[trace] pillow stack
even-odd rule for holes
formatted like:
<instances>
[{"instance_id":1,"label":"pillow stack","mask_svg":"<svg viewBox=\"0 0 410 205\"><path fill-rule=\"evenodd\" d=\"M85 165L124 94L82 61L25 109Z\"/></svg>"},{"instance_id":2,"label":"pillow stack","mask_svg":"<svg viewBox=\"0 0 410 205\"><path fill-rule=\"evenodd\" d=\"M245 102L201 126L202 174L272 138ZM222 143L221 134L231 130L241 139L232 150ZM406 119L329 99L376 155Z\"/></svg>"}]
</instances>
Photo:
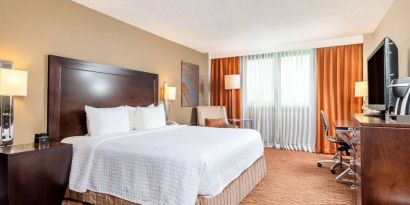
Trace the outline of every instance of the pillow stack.
<instances>
[{"instance_id":1,"label":"pillow stack","mask_svg":"<svg viewBox=\"0 0 410 205\"><path fill-rule=\"evenodd\" d=\"M164 105L162 104L155 106L153 104L147 107L138 107L124 106L109 108L96 108L88 106L85 106L86 115L87 119L87 124L88 134L92 136L104 135L111 134L128 132L132 130L152 129L161 127L166 126L165 114Z\"/></svg>"},{"instance_id":2,"label":"pillow stack","mask_svg":"<svg viewBox=\"0 0 410 205\"><path fill-rule=\"evenodd\" d=\"M139 130L144 129L149 129L161 127L166 126L165 113L164 105L162 104L161 104L157 106L151 105L147 107L128 107L129 112L130 116L130 120L132 118L133 123L132 121L133 126L130 126L131 129ZM133 112L134 116L131 116Z\"/></svg>"},{"instance_id":3,"label":"pillow stack","mask_svg":"<svg viewBox=\"0 0 410 205\"><path fill-rule=\"evenodd\" d=\"M153 104L150 105L146 107L142 107L138 106L139 107L134 107L126 105L125 107L127 108L129 115L129 122L130 130L135 130L135 121L136 115L135 113L138 108L152 108L156 106Z\"/></svg>"},{"instance_id":4,"label":"pillow stack","mask_svg":"<svg viewBox=\"0 0 410 205\"><path fill-rule=\"evenodd\" d=\"M111 108L96 108L88 106L85 106L85 110L87 119L87 124L88 134L92 136L110 134L115 133L130 132L128 110L123 106Z\"/></svg>"}]
</instances>

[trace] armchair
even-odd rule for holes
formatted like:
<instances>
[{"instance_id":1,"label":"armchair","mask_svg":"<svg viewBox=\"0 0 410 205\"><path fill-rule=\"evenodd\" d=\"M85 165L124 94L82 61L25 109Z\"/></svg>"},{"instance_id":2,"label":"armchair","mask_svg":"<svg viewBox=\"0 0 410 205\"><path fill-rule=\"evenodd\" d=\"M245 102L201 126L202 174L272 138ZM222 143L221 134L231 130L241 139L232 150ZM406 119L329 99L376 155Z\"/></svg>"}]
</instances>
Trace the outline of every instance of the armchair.
<instances>
[{"instance_id":1,"label":"armchair","mask_svg":"<svg viewBox=\"0 0 410 205\"><path fill-rule=\"evenodd\" d=\"M205 119L223 119L225 123L224 127L227 128L236 128L237 126L230 124L229 123L227 118L226 109L224 106L198 106L197 109L197 122L198 126L206 126Z\"/></svg>"}]
</instances>

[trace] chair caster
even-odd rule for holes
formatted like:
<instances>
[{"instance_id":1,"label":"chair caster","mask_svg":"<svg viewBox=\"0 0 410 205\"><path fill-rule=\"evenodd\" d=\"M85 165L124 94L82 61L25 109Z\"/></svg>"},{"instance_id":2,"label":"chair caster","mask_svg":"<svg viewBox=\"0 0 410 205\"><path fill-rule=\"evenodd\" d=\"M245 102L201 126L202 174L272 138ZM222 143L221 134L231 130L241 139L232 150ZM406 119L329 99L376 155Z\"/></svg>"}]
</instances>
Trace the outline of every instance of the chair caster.
<instances>
[{"instance_id":1,"label":"chair caster","mask_svg":"<svg viewBox=\"0 0 410 205\"><path fill-rule=\"evenodd\" d=\"M332 169L330 170L332 174L336 174L336 170Z\"/></svg>"},{"instance_id":2,"label":"chair caster","mask_svg":"<svg viewBox=\"0 0 410 205\"><path fill-rule=\"evenodd\" d=\"M351 185L350 188L352 190L356 190L357 188L357 186L355 185Z\"/></svg>"},{"instance_id":3,"label":"chair caster","mask_svg":"<svg viewBox=\"0 0 410 205\"><path fill-rule=\"evenodd\" d=\"M317 163L318 168L319 167L322 167L322 164L321 163Z\"/></svg>"}]
</instances>

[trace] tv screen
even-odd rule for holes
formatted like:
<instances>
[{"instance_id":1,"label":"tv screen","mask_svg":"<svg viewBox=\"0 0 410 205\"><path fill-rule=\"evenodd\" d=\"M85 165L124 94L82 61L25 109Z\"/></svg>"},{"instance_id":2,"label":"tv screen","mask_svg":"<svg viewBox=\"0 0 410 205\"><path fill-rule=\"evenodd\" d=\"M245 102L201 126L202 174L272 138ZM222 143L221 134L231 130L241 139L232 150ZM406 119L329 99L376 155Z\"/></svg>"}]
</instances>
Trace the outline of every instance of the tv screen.
<instances>
[{"instance_id":1,"label":"tv screen","mask_svg":"<svg viewBox=\"0 0 410 205\"><path fill-rule=\"evenodd\" d=\"M386 45L382 45L374 54L368 61L368 98L369 104L377 104L381 105L385 104L385 87L384 83L385 77L384 71L385 71L384 65L385 66L384 52L385 48L383 47Z\"/></svg>"},{"instance_id":2,"label":"tv screen","mask_svg":"<svg viewBox=\"0 0 410 205\"><path fill-rule=\"evenodd\" d=\"M368 105L370 109L384 112L384 111L392 109L396 103L396 97L394 97L390 88L388 88L393 79L398 79L398 52L397 47L391 39L386 37L379 45L368 59Z\"/></svg>"}]
</instances>

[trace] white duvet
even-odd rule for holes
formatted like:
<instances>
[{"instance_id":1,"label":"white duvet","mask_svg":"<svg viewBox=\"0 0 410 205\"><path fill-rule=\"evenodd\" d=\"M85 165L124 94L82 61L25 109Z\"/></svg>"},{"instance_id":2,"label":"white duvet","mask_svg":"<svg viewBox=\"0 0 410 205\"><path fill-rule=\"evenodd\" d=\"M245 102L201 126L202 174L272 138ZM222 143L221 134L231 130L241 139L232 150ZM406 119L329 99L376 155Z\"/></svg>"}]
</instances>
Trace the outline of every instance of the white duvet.
<instances>
[{"instance_id":1,"label":"white duvet","mask_svg":"<svg viewBox=\"0 0 410 205\"><path fill-rule=\"evenodd\" d=\"M226 186L237 177L254 162L263 155L263 146L260 135L257 131L248 129L224 129L177 125L162 128L112 135L91 137L87 136L65 138L62 142L73 144L73 157L69 185L70 189L79 192L91 191L113 195L139 204L150 205L174 204L179 205L186 204L190 205L194 204L198 195L209 196L214 196L223 191Z\"/></svg>"}]
</instances>

